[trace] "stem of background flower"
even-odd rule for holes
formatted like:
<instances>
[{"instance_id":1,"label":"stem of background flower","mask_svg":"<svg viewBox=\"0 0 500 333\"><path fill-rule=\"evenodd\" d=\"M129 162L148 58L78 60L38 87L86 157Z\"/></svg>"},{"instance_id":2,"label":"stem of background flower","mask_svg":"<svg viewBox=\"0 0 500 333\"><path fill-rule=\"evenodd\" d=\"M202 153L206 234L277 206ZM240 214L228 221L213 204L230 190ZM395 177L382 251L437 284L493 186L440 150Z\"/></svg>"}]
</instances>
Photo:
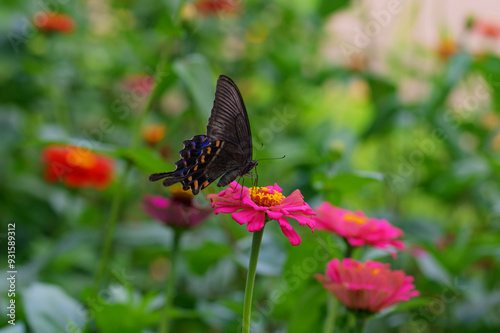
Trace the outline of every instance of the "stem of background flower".
<instances>
[{"instance_id":1,"label":"stem of background flower","mask_svg":"<svg viewBox=\"0 0 500 333\"><path fill-rule=\"evenodd\" d=\"M112 201L111 209L108 218L101 259L94 283L94 288L96 293L102 282L105 275L110 255L112 242L114 234L114 230L117 222L123 197L124 187L128 175L131 169L133 162L128 158L123 172L117 180L115 190ZM156 82L153 90L150 94L140 113L133 131L131 143L129 148L132 152L140 145L141 130L145 119L151 108L155 96L157 95L160 84ZM163 77L163 73L167 66L168 55L169 53L167 47L165 47L160 59L155 76L157 78Z\"/></svg>"},{"instance_id":2,"label":"stem of background flower","mask_svg":"<svg viewBox=\"0 0 500 333\"><path fill-rule=\"evenodd\" d=\"M253 292L258 258L264 230L265 224L261 230L253 232L252 244L248 270L245 290L242 329L242 333L249 333L250 331L251 312Z\"/></svg>"},{"instance_id":3,"label":"stem of background flower","mask_svg":"<svg viewBox=\"0 0 500 333\"><path fill-rule=\"evenodd\" d=\"M105 274L110 255L112 242L114 234L114 231L118 217L122 199L123 197L123 188L122 184L124 184L127 176L132 166L131 163L127 163L123 172L117 180L117 184L112 201L106 229L103 248L101 258L95 279L94 284L94 292L97 293Z\"/></svg>"},{"instance_id":4,"label":"stem of background flower","mask_svg":"<svg viewBox=\"0 0 500 333\"><path fill-rule=\"evenodd\" d=\"M353 252L354 248L347 240L346 238L345 241L346 245L346 249L345 253L344 258L348 258L352 257Z\"/></svg>"},{"instance_id":5,"label":"stem of background flower","mask_svg":"<svg viewBox=\"0 0 500 333\"><path fill-rule=\"evenodd\" d=\"M168 333L170 326L170 315L173 298L175 292L176 270L179 253L179 248L180 240L182 235L182 231L176 229L174 232L174 236L172 248L171 253L171 266L170 275L166 283L165 292L165 300L163 318L159 329L159 333Z\"/></svg>"},{"instance_id":6,"label":"stem of background flower","mask_svg":"<svg viewBox=\"0 0 500 333\"><path fill-rule=\"evenodd\" d=\"M328 300L327 317L325 321L325 323L323 333L331 333L334 331L336 315L337 315L338 303L334 296L328 293Z\"/></svg>"},{"instance_id":7,"label":"stem of background flower","mask_svg":"<svg viewBox=\"0 0 500 333\"><path fill-rule=\"evenodd\" d=\"M353 333L362 333L364 329L364 327L366 323L366 318L363 314L358 315L357 313L350 311L349 310L350 318L350 331Z\"/></svg>"}]
</instances>

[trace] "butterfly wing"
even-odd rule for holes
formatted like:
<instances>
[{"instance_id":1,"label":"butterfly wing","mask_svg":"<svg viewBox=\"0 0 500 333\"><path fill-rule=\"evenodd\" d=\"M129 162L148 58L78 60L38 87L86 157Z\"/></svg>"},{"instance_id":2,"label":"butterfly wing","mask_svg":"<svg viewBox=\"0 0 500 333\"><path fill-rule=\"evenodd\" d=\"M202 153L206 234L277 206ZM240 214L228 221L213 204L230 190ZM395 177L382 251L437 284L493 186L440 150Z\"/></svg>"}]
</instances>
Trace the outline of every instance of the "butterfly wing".
<instances>
[{"instance_id":1,"label":"butterfly wing","mask_svg":"<svg viewBox=\"0 0 500 333\"><path fill-rule=\"evenodd\" d=\"M152 181L164 179L163 186L169 186L180 181L184 190L191 189L194 195L198 194L199 190L203 189L222 176L217 186L225 186L242 174L248 172L253 167L252 154L252 139L248 116L242 97L235 83L228 76L221 75L217 82L214 104L207 126L207 135L198 135L189 140L184 140L184 148L180 151L181 159L176 162L176 171L153 174L148 178Z\"/></svg>"},{"instance_id":2,"label":"butterfly wing","mask_svg":"<svg viewBox=\"0 0 500 333\"><path fill-rule=\"evenodd\" d=\"M163 185L167 187L177 183L181 183L184 190L191 190L195 196L200 190L204 189L218 178L232 170L238 169L244 161L235 159L238 148L231 143L217 140L211 142L206 135L196 135L192 139L184 141L184 148L180 151L181 159L176 162L176 170L169 172L153 174L149 177L150 181L156 181L164 178Z\"/></svg>"},{"instance_id":3,"label":"butterfly wing","mask_svg":"<svg viewBox=\"0 0 500 333\"><path fill-rule=\"evenodd\" d=\"M249 121L246 109L241 95L235 83L227 76L221 75L217 82L214 104L211 113L207 126L207 136L212 140L217 140L230 142L241 149L241 152L244 156L246 162L252 161L252 139Z\"/></svg>"}]
</instances>

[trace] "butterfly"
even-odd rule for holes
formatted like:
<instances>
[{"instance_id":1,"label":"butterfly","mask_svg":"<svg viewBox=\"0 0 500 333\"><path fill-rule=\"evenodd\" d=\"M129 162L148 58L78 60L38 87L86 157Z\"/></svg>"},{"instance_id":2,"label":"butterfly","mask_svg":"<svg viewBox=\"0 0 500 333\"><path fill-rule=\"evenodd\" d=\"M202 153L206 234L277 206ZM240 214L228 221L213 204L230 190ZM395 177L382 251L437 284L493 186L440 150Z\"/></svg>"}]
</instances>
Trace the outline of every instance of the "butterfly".
<instances>
[{"instance_id":1,"label":"butterfly","mask_svg":"<svg viewBox=\"0 0 500 333\"><path fill-rule=\"evenodd\" d=\"M217 82L214 102L208 122L206 135L195 135L190 139L183 142L184 148L179 152L181 157L175 164L176 170L168 172L150 174L149 181L157 181L163 179L163 185L167 187L180 182L184 190L191 190L194 195L221 177L217 184L218 187L226 186L237 178L247 174L259 163L253 160L252 139L248 115L241 95L235 83L228 76L220 75Z\"/></svg>"}]
</instances>

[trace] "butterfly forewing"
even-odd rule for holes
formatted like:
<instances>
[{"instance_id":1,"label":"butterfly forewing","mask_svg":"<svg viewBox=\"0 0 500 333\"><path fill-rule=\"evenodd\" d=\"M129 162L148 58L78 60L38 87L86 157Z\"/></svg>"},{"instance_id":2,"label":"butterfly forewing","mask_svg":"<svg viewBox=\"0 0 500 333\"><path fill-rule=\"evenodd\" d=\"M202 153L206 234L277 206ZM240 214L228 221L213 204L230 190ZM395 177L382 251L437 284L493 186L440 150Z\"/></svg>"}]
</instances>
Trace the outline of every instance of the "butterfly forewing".
<instances>
[{"instance_id":1,"label":"butterfly forewing","mask_svg":"<svg viewBox=\"0 0 500 333\"><path fill-rule=\"evenodd\" d=\"M231 79L221 74L217 82L214 104L207 126L207 135L197 135L190 139L184 141L184 148L180 151L181 159L176 162L176 171L152 174L149 179L153 181L164 179L163 186L169 186L178 182L182 184L184 190L191 189L194 195L222 176L217 186L225 186L238 177L248 173L256 164L252 159L252 143L251 132L247 113L240 93L237 87Z\"/></svg>"},{"instance_id":2,"label":"butterfly forewing","mask_svg":"<svg viewBox=\"0 0 500 333\"><path fill-rule=\"evenodd\" d=\"M223 141L228 141L240 147L242 152L247 155L248 160L252 160L252 141L249 121L245 106L241 95L235 83L227 76L221 75L217 82L214 104L211 113L207 126L207 136L211 138Z\"/></svg>"}]
</instances>

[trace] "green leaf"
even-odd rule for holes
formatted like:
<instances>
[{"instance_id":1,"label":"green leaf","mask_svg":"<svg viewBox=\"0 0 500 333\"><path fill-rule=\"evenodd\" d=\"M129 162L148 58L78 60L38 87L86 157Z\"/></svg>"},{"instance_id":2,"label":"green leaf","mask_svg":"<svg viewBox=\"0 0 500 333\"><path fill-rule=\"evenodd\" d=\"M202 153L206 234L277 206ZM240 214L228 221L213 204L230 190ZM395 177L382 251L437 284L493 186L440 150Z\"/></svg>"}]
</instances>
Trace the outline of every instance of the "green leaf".
<instances>
[{"instance_id":1,"label":"green leaf","mask_svg":"<svg viewBox=\"0 0 500 333\"><path fill-rule=\"evenodd\" d=\"M488 85L487 89L491 89L491 96L493 100L495 110L500 110L500 58L496 56L492 55L486 55L483 57L481 57L480 61L477 62L473 68L479 71L483 76L485 78Z\"/></svg>"},{"instance_id":2,"label":"green leaf","mask_svg":"<svg viewBox=\"0 0 500 333\"><path fill-rule=\"evenodd\" d=\"M25 289L22 293L23 302L28 324L33 333L60 332L65 332L71 328L83 328L86 321L86 311L82 305L69 296L60 288L53 285L37 282Z\"/></svg>"},{"instance_id":3,"label":"green leaf","mask_svg":"<svg viewBox=\"0 0 500 333\"><path fill-rule=\"evenodd\" d=\"M358 191L368 184L381 181L384 179L384 175L378 172L358 171L358 172L338 174L329 178L323 174L314 174L313 181L314 187L318 190L326 192L337 191L343 194L346 193Z\"/></svg>"},{"instance_id":4,"label":"green leaf","mask_svg":"<svg viewBox=\"0 0 500 333\"><path fill-rule=\"evenodd\" d=\"M431 280L433 280L441 284L445 284L450 282L451 278L449 273L435 258L432 254L428 253L427 255L417 258L415 258L424 276Z\"/></svg>"},{"instance_id":5,"label":"green leaf","mask_svg":"<svg viewBox=\"0 0 500 333\"><path fill-rule=\"evenodd\" d=\"M135 150L123 149L117 151L116 155L132 161L138 169L147 173L161 172L167 170L172 167L167 163L159 156L157 152L151 149L147 148L140 148Z\"/></svg>"},{"instance_id":6,"label":"green leaf","mask_svg":"<svg viewBox=\"0 0 500 333\"><path fill-rule=\"evenodd\" d=\"M328 17L330 14L338 10L348 6L350 4L350 0L320 0L318 4L318 12L321 17L324 18Z\"/></svg>"},{"instance_id":7,"label":"green leaf","mask_svg":"<svg viewBox=\"0 0 500 333\"><path fill-rule=\"evenodd\" d=\"M276 240L274 235L272 233L268 233L263 236L263 238L259 254L259 260L257 266L257 274L271 276L281 276L286 257L285 250L280 242ZM236 259L242 267L248 267L248 264L251 250L252 236L248 236L238 241L238 246L242 251L236 255Z\"/></svg>"},{"instance_id":8,"label":"green leaf","mask_svg":"<svg viewBox=\"0 0 500 333\"><path fill-rule=\"evenodd\" d=\"M321 285L317 284L307 289L301 296L293 312L289 321L289 333L312 332L320 332L322 324L322 312L321 310L326 301L327 292Z\"/></svg>"},{"instance_id":9,"label":"green leaf","mask_svg":"<svg viewBox=\"0 0 500 333\"><path fill-rule=\"evenodd\" d=\"M14 326L7 326L0 329L0 333L24 333L26 332L26 328L24 324L24 323L16 321Z\"/></svg>"},{"instance_id":10,"label":"green leaf","mask_svg":"<svg viewBox=\"0 0 500 333\"><path fill-rule=\"evenodd\" d=\"M201 114L207 117L210 115L215 92L215 88L212 71L208 62L203 56L197 54L193 54L175 62L173 66L174 71L185 84L193 98L197 108Z\"/></svg>"}]
</instances>

